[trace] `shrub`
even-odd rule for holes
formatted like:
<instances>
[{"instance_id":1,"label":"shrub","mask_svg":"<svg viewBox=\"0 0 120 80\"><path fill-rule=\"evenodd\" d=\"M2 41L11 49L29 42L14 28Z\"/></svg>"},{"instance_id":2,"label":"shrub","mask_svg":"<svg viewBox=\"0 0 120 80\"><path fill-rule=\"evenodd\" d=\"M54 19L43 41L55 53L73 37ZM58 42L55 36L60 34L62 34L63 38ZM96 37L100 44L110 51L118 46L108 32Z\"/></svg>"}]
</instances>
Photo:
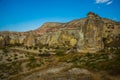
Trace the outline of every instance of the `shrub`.
<instances>
[{"instance_id":1,"label":"shrub","mask_svg":"<svg viewBox=\"0 0 120 80\"><path fill-rule=\"evenodd\" d=\"M8 61L12 61L12 59L8 58L9 59L5 59Z\"/></svg>"},{"instance_id":2,"label":"shrub","mask_svg":"<svg viewBox=\"0 0 120 80\"><path fill-rule=\"evenodd\" d=\"M34 46L34 50L37 50L37 46Z\"/></svg>"},{"instance_id":3,"label":"shrub","mask_svg":"<svg viewBox=\"0 0 120 80\"><path fill-rule=\"evenodd\" d=\"M17 60L19 58L15 57L14 56L14 60Z\"/></svg>"},{"instance_id":4,"label":"shrub","mask_svg":"<svg viewBox=\"0 0 120 80\"><path fill-rule=\"evenodd\" d=\"M16 54L14 54L14 56L19 56Z\"/></svg>"},{"instance_id":5,"label":"shrub","mask_svg":"<svg viewBox=\"0 0 120 80\"><path fill-rule=\"evenodd\" d=\"M39 63L38 65L36 58L32 55L30 55L29 58L29 63L26 65L30 68L28 69L31 69L35 68L41 65Z\"/></svg>"},{"instance_id":6,"label":"shrub","mask_svg":"<svg viewBox=\"0 0 120 80\"><path fill-rule=\"evenodd\" d=\"M34 56L32 55L29 56L29 60L32 64L32 62L36 62L36 60Z\"/></svg>"},{"instance_id":7,"label":"shrub","mask_svg":"<svg viewBox=\"0 0 120 80\"><path fill-rule=\"evenodd\" d=\"M63 56L65 53L65 51L63 50L56 50L56 55L59 56Z\"/></svg>"},{"instance_id":8,"label":"shrub","mask_svg":"<svg viewBox=\"0 0 120 80\"><path fill-rule=\"evenodd\" d=\"M8 50L5 46L3 49L3 53L6 54L8 53Z\"/></svg>"}]
</instances>

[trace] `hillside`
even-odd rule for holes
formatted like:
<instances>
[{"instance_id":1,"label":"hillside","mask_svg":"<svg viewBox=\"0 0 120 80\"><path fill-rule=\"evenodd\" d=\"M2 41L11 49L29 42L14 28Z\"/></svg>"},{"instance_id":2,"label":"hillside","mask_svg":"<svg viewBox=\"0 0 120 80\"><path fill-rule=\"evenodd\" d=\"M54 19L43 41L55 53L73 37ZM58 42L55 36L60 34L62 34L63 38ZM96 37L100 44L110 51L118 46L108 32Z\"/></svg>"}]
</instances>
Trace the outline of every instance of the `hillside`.
<instances>
[{"instance_id":1,"label":"hillside","mask_svg":"<svg viewBox=\"0 0 120 80\"><path fill-rule=\"evenodd\" d=\"M31 31L23 32L12 32L6 31L0 32L0 80L119 80L120 78L120 62L119 64L120 58L120 23L109 19L103 18L96 14L92 12L89 12L85 18L73 20L69 22L65 23L53 22L48 22L44 24L40 27L35 30Z\"/></svg>"},{"instance_id":2,"label":"hillside","mask_svg":"<svg viewBox=\"0 0 120 80\"><path fill-rule=\"evenodd\" d=\"M76 48L78 52L96 52L101 50L104 49L104 45L103 38L109 38L109 40L113 40L114 39L118 36L119 36L120 32L120 23L115 21L104 18L101 17L92 12L89 12L86 18L75 20L65 23L58 23L50 22L43 24L40 28L36 29L36 30L19 33L17 32L1 32L0 35L0 47L5 46L5 44L11 44L9 45L19 44L23 44L24 46L28 46L28 47L37 45L47 45L50 47L55 47L59 46L64 47L66 46L67 47L69 46L71 48L75 47ZM32 41L31 38L27 38L31 36L31 35L34 37ZM9 38L9 40L6 40L6 38ZM38 47L40 46L36 46Z\"/></svg>"}]
</instances>

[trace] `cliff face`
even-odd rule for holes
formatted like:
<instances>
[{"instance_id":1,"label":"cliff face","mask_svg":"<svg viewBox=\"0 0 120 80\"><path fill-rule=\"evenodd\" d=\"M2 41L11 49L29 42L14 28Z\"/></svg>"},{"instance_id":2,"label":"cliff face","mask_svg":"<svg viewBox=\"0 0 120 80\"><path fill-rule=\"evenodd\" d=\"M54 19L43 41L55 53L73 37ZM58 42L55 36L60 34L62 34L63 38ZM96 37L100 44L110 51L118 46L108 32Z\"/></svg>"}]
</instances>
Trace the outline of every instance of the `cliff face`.
<instances>
[{"instance_id":1,"label":"cliff face","mask_svg":"<svg viewBox=\"0 0 120 80\"><path fill-rule=\"evenodd\" d=\"M103 48L102 44L103 46L102 40L102 36L103 26L104 22L102 21L100 17L95 14L91 12L87 14L89 15L86 17L88 17L85 23L84 28L84 40L85 44L84 42L84 47L88 49L89 50L95 50L93 51L97 50L97 51L102 49Z\"/></svg>"},{"instance_id":2,"label":"cliff face","mask_svg":"<svg viewBox=\"0 0 120 80\"><path fill-rule=\"evenodd\" d=\"M104 39L107 39L108 42L114 40L120 33L120 23L107 19L99 17L99 16L94 13L90 12L91 13L88 13L86 18L76 20L70 21L72 22L62 23L51 23L53 22L43 24L41 27L35 30L30 32L18 33L9 33L9 35L2 32L0 34L1 34L0 38L0 42L1 46L4 46L3 42L5 43L6 38L9 43L10 44L21 43L25 45L26 46L33 46L43 44L47 44L49 46L61 46L73 48L74 46L78 51L83 52L94 52L99 51L103 49L104 49L105 44L104 43ZM6 37L7 35L9 37Z\"/></svg>"}]
</instances>

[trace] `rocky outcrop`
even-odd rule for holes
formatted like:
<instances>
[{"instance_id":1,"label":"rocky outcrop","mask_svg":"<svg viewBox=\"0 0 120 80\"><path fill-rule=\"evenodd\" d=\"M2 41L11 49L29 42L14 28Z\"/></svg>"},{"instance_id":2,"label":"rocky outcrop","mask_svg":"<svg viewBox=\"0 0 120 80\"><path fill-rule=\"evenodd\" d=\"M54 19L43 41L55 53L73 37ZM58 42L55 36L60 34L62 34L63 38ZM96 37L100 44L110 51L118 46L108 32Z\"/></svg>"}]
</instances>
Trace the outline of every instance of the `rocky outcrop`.
<instances>
[{"instance_id":1,"label":"rocky outcrop","mask_svg":"<svg viewBox=\"0 0 120 80\"><path fill-rule=\"evenodd\" d=\"M74 47L80 52L96 52L101 50L105 48L104 39L108 38L107 39L107 43L109 43L116 39L116 38L120 33L120 23L115 21L104 18L103 18L92 12L89 12L86 18L74 20L66 23L59 23L49 22L44 24L39 28L35 30L27 32L19 33L16 32L16 33L9 32L9 35L2 32L0 34L1 34L0 39L0 43L5 43L5 41L9 42L11 44L19 43L23 43L26 46L35 46L37 43L39 46L39 43L44 45L47 44L49 46L59 46L61 45L65 47L69 47L68 46L72 48ZM8 35L10 39L6 39L7 37ZM4 44L0 44L3 46L4 46ZM5 36L2 35L4 34Z\"/></svg>"},{"instance_id":2,"label":"rocky outcrop","mask_svg":"<svg viewBox=\"0 0 120 80\"><path fill-rule=\"evenodd\" d=\"M24 41L24 45L29 47L30 46L35 46L36 42L35 43L35 38L33 34L33 33L30 32L26 37Z\"/></svg>"},{"instance_id":3,"label":"rocky outcrop","mask_svg":"<svg viewBox=\"0 0 120 80\"><path fill-rule=\"evenodd\" d=\"M52 22L48 22L44 24L39 28L35 30L34 29L34 34L37 34L42 35L48 32L53 32L57 31L60 27L61 26L65 23L58 23Z\"/></svg>"},{"instance_id":4,"label":"rocky outcrop","mask_svg":"<svg viewBox=\"0 0 120 80\"><path fill-rule=\"evenodd\" d=\"M78 51L83 52L96 52L101 50L104 49L104 45L103 38L108 38L110 35L112 39L112 36L116 37L119 33L119 28L120 24L114 21L107 19L102 18L97 15L94 13L90 12L89 14L88 12L87 18L80 19L76 20L74 20L70 22L55 26L55 27L59 28L55 31L46 31L48 32L43 34L45 35L41 35L40 40L38 40L45 44L54 45L63 45L67 46L76 47ZM41 29L42 30L43 26Z\"/></svg>"},{"instance_id":5,"label":"rocky outcrop","mask_svg":"<svg viewBox=\"0 0 120 80\"><path fill-rule=\"evenodd\" d=\"M89 14L88 12L86 23L85 21L84 30L84 39L85 45L84 43L84 48L88 49L88 52L90 50L95 51L96 50L97 51L103 49L102 37L103 25L104 23L99 16L91 12Z\"/></svg>"}]
</instances>

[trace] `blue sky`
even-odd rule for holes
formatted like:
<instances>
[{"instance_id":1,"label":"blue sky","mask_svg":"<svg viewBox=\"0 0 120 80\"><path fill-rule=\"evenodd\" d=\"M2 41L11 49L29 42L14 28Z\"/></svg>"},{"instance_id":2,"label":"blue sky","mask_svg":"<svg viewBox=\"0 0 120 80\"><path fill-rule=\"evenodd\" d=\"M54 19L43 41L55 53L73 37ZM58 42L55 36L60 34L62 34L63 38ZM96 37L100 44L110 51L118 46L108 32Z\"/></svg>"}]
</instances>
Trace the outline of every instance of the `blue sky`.
<instances>
[{"instance_id":1,"label":"blue sky","mask_svg":"<svg viewBox=\"0 0 120 80\"><path fill-rule=\"evenodd\" d=\"M77 19L86 17L86 14L90 11L94 12L102 17L107 18L109 18L115 20L120 21L120 0L0 0L0 31L25 31L37 29L39 27L44 23L47 22L66 22L70 21L74 19Z\"/></svg>"}]
</instances>

